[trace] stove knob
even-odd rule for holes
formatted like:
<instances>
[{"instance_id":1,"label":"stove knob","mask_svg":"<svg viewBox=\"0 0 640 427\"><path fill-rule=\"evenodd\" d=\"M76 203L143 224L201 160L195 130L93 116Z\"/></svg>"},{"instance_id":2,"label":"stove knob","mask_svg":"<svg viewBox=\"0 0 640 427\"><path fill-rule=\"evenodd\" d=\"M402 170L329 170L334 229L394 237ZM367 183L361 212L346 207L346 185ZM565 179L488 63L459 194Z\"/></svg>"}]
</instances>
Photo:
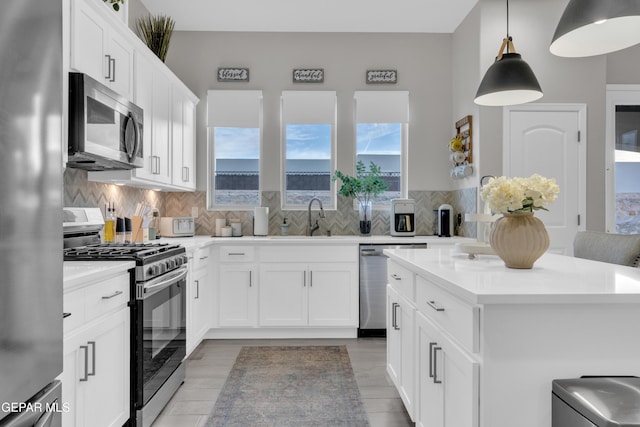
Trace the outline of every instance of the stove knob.
<instances>
[{"instance_id":1,"label":"stove knob","mask_svg":"<svg viewBox=\"0 0 640 427\"><path fill-rule=\"evenodd\" d=\"M184 255L180 258L182 258L184 264L187 264L188 262L188 257L185 255Z\"/></svg>"},{"instance_id":2,"label":"stove knob","mask_svg":"<svg viewBox=\"0 0 640 427\"><path fill-rule=\"evenodd\" d=\"M166 268L165 264L162 263L155 266L154 267L158 268L159 274L162 274L166 272Z\"/></svg>"},{"instance_id":3,"label":"stove knob","mask_svg":"<svg viewBox=\"0 0 640 427\"><path fill-rule=\"evenodd\" d=\"M183 264L183 260L182 257L177 257L176 259L175 257L176 266L181 266Z\"/></svg>"}]
</instances>

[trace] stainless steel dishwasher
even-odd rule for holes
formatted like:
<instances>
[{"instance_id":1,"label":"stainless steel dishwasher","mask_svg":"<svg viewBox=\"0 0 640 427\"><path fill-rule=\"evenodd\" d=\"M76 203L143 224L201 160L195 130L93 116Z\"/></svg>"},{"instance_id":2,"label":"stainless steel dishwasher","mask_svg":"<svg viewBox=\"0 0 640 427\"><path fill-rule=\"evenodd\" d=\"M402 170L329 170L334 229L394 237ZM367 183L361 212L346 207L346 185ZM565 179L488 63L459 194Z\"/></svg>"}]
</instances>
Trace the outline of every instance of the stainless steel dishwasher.
<instances>
[{"instance_id":1,"label":"stainless steel dishwasher","mask_svg":"<svg viewBox=\"0 0 640 427\"><path fill-rule=\"evenodd\" d=\"M372 244L360 245L359 276L360 322L358 336L386 336L386 296L387 274L387 256L383 254L383 249L426 249L427 243L405 243L400 244Z\"/></svg>"}]
</instances>

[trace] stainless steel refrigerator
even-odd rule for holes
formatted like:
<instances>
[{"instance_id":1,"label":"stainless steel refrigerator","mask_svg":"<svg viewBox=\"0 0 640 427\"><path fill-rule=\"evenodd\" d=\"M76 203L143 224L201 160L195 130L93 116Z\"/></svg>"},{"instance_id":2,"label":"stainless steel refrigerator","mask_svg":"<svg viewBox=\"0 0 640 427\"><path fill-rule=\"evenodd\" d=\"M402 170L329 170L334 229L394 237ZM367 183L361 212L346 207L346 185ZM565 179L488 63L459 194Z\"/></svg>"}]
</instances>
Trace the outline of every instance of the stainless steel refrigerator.
<instances>
[{"instance_id":1,"label":"stainless steel refrigerator","mask_svg":"<svg viewBox=\"0 0 640 427\"><path fill-rule=\"evenodd\" d=\"M62 0L3 0L0 15L0 426L54 426L60 426L60 412L65 408L60 399L60 384L54 380L63 370L62 299L62 137L63 133L62 4Z\"/></svg>"}]
</instances>

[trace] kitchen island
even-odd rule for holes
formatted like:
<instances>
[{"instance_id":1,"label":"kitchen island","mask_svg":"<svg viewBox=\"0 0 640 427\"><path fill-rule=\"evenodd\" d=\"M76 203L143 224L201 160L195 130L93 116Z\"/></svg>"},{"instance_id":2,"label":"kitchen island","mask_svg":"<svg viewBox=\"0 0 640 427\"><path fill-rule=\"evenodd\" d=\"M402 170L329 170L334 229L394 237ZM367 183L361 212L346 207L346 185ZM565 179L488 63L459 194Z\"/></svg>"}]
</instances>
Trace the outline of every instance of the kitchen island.
<instances>
[{"instance_id":1,"label":"kitchen island","mask_svg":"<svg viewBox=\"0 0 640 427\"><path fill-rule=\"evenodd\" d=\"M448 248L435 248L429 251L386 250L389 260L388 371L399 389L408 411L418 425L486 427L551 427L551 383L553 379L579 377L585 375L640 375L640 269L545 253L530 270L508 269L496 256L480 256L473 260Z\"/></svg>"}]
</instances>

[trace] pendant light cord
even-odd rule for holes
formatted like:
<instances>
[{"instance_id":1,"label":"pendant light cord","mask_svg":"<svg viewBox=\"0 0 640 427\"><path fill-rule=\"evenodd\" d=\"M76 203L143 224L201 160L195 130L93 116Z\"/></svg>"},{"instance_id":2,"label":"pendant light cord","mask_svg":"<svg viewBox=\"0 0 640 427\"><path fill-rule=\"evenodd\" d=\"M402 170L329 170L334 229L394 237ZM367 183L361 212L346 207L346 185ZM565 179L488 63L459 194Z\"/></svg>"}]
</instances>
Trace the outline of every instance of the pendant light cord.
<instances>
[{"instance_id":1,"label":"pendant light cord","mask_svg":"<svg viewBox=\"0 0 640 427\"><path fill-rule=\"evenodd\" d=\"M509 30L509 2L510 1L506 0L506 13L507 31L507 39L510 41L512 41ZM510 53L509 45L507 45L507 53Z\"/></svg>"}]
</instances>

